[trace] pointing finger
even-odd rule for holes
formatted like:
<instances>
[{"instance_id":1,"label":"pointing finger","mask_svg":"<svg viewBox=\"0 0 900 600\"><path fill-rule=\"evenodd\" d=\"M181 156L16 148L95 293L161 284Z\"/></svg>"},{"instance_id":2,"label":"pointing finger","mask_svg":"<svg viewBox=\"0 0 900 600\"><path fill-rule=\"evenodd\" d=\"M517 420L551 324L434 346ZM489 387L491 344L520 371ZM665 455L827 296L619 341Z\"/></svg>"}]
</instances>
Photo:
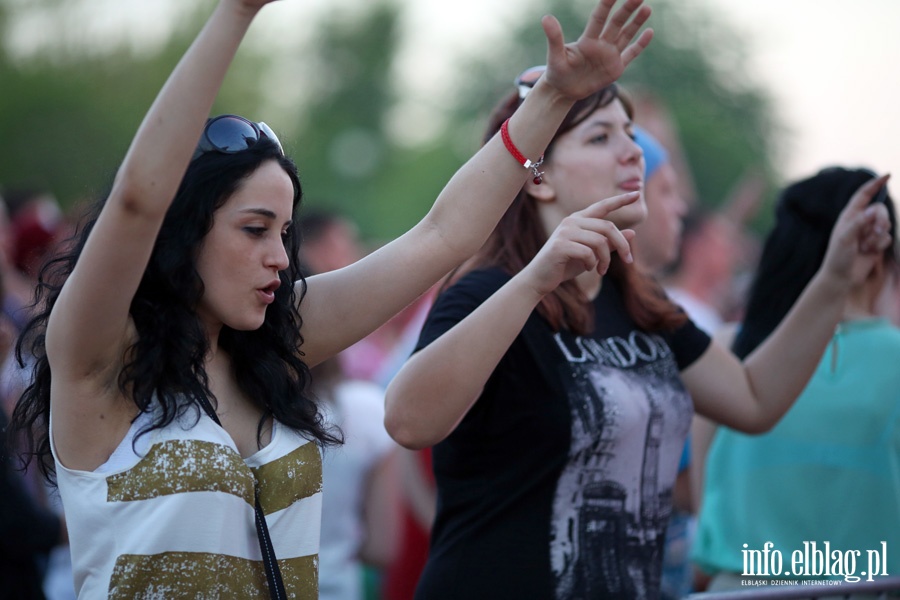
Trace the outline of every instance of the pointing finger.
<instances>
[{"instance_id":1,"label":"pointing finger","mask_svg":"<svg viewBox=\"0 0 900 600\"><path fill-rule=\"evenodd\" d=\"M640 197L640 192L634 191L601 200L582 210L581 215L593 218L604 218L610 213L622 207L637 201Z\"/></svg>"}]
</instances>

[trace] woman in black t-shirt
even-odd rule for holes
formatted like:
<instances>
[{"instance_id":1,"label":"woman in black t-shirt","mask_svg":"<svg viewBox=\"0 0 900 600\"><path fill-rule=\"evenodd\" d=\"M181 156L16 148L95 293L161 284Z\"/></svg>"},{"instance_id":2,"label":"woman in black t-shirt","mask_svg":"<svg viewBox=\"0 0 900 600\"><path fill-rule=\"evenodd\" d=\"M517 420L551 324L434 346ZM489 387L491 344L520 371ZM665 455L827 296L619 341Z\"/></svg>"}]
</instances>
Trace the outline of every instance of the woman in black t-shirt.
<instances>
[{"instance_id":1,"label":"woman in black t-shirt","mask_svg":"<svg viewBox=\"0 0 900 600\"><path fill-rule=\"evenodd\" d=\"M883 206L868 206L886 176L862 185L838 221L823 265L782 325L743 363L696 328L652 280L633 268L630 243L646 212L642 195L645 161L632 136L632 107L613 85L575 104L540 159L519 152L507 120L544 71L540 67L524 72L517 89L494 109L486 139L499 132L512 158L534 171L480 253L459 270L432 310L416 352L388 388L386 424L393 438L410 449L431 446L439 497L430 556L416 596L424 600L490 598L657 598L662 545L677 466L693 410L734 429L753 433L767 430L785 413L812 373L836 325L852 285L864 279L890 240L888 216Z\"/></svg>"}]
</instances>

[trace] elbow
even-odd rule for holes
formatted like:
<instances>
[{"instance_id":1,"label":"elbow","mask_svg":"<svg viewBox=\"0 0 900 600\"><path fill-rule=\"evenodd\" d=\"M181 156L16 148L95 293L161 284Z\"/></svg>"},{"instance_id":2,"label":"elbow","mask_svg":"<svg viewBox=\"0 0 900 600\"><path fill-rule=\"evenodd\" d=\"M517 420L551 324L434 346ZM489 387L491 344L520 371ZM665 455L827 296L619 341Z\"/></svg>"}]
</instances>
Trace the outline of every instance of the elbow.
<instances>
[{"instance_id":1,"label":"elbow","mask_svg":"<svg viewBox=\"0 0 900 600\"><path fill-rule=\"evenodd\" d=\"M384 422L385 429L394 441L401 446L409 450L420 450L429 447L433 444L427 436L423 435L421 428L412 419L402 418L388 410L385 415Z\"/></svg>"},{"instance_id":2,"label":"elbow","mask_svg":"<svg viewBox=\"0 0 900 600\"><path fill-rule=\"evenodd\" d=\"M759 435L767 433L777 424L780 419L781 415L769 415L761 414L751 419L746 419L737 426L732 427L745 434L752 435Z\"/></svg>"},{"instance_id":3,"label":"elbow","mask_svg":"<svg viewBox=\"0 0 900 600\"><path fill-rule=\"evenodd\" d=\"M440 250L441 256L452 257L452 264L456 265L468 259L477 252L487 239L486 235L481 237L467 230L461 230L457 227L448 226L437 210L433 209L422 220L421 225Z\"/></svg>"},{"instance_id":4,"label":"elbow","mask_svg":"<svg viewBox=\"0 0 900 600\"><path fill-rule=\"evenodd\" d=\"M749 423L740 428L740 432L750 435L761 435L771 430L775 423L770 424L762 421L761 422Z\"/></svg>"},{"instance_id":5,"label":"elbow","mask_svg":"<svg viewBox=\"0 0 900 600\"><path fill-rule=\"evenodd\" d=\"M751 424L751 428L746 432L753 435L758 435L766 433L772 430L779 421L782 415L781 414L773 416L761 416L755 423Z\"/></svg>"},{"instance_id":6,"label":"elbow","mask_svg":"<svg viewBox=\"0 0 900 600\"><path fill-rule=\"evenodd\" d=\"M391 381L385 393L385 408L384 427L395 442L408 450L420 450L433 446L448 437L456 428L480 395L481 389L458 389L458 375L455 381L440 370L419 369L413 365L424 364L416 361L423 355L416 355Z\"/></svg>"},{"instance_id":7,"label":"elbow","mask_svg":"<svg viewBox=\"0 0 900 600\"><path fill-rule=\"evenodd\" d=\"M164 217L174 195L166 202L157 202L158 198L162 195L170 195L164 190L160 190L158 185L153 178L137 173L133 167L123 166L117 173L106 204L116 205L127 215L135 217L142 217L160 220Z\"/></svg>"},{"instance_id":8,"label":"elbow","mask_svg":"<svg viewBox=\"0 0 900 600\"><path fill-rule=\"evenodd\" d=\"M396 443L409 450L420 450L431 446L439 441L429 434L427 430L429 423L426 415L420 415L409 409L408 403L404 403L403 398L393 387L393 382L389 386L385 396L385 408L384 425L387 432Z\"/></svg>"}]
</instances>

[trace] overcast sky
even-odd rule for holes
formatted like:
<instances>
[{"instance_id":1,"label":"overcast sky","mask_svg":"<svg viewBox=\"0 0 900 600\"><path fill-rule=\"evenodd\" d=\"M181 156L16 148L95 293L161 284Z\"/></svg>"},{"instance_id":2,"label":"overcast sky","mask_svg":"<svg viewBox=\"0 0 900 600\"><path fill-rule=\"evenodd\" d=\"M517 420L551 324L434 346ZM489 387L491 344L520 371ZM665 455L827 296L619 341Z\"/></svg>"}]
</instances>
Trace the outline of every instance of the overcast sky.
<instances>
[{"instance_id":1,"label":"overcast sky","mask_svg":"<svg viewBox=\"0 0 900 600\"><path fill-rule=\"evenodd\" d=\"M703 0L717 6L748 34L753 44L751 55L755 78L768 88L776 99L781 119L796 132L786 166L786 176L802 176L826 164L868 165L879 171L889 171L900 177L900 38L897 28L900 24L900 2L892 0L754 0L745 2L732 0ZM894 181L892 186L900 191L900 181Z\"/></svg>"}]
</instances>

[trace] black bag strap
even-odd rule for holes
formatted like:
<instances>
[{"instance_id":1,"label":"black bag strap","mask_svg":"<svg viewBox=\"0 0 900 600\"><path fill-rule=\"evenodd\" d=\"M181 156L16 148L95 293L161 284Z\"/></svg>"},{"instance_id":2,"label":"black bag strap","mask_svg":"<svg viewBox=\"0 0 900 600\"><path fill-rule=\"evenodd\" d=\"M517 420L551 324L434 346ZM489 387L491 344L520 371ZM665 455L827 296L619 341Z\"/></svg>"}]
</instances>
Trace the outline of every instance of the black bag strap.
<instances>
[{"instance_id":1,"label":"black bag strap","mask_svg":"<svg viewBox=\"0 0 900 600\"><path fill-rule=\"evenodd\" d=\"M286 600L287 598L282 577L269 533L265 516L259 500L259 486L258 482L254 476L254 489L255 523L270 596L274 600ZM208 399L204 397L201 401L203 409L212 420L221 427L221 423Z\"/></svg>"}]
</instances>

